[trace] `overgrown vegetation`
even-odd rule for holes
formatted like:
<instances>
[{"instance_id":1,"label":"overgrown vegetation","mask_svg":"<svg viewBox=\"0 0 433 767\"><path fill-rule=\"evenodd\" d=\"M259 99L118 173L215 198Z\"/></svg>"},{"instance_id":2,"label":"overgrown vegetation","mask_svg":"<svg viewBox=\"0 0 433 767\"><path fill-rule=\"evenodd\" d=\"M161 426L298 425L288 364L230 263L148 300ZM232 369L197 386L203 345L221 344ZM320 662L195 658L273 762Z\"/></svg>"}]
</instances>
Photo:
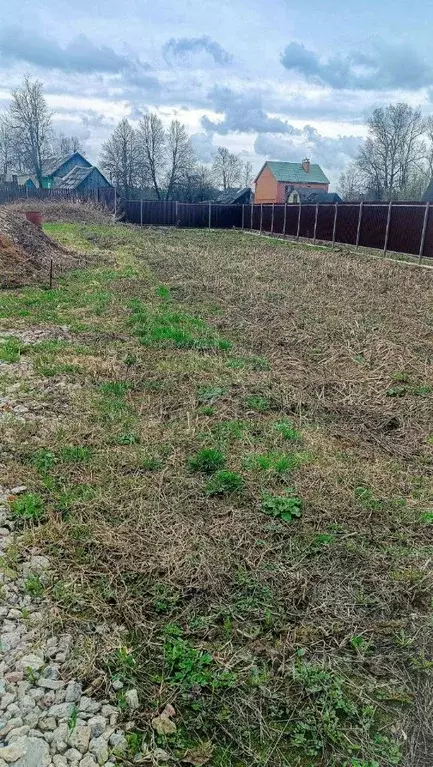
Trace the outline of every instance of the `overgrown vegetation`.
<instances>
[{"instance_id":1,"label":"overgrown vegetation","mask_svg":"<svg viewBox=\"0 0 433 767\"><path fill-rule=\"evenodd\" d=\"M429 748L429 680L431 672L431 604L433 420L432 395L425 388L432 379L430 273L323 252L254 239L232 232L142 232L129 227L50 225L50 233L64 243L104 259L103 265L69 274L51 290L26 289L0 294L1 323L11 331L28 326L68 325L73 340L28 345L23 353L33 364L35 378L15 377L24 402L37 401L37 419L1 421L6 486L26 484L26 492L9 499L24 541L47 551L55 571L50 584L29 575L25 589L34 596L47 592L56 602L60 626L77 634L75 666L90 684L94 677L128 718L125 690L136 686L142 703L128 741L131 762L145 744L165 749L174 763L208 764L212 767L420 767ZM7 363L2 385L7 392L13 368ZM404 396L389 396L389 387L405 386ZM99 635L95 629L106 622L107 632ZM168 703L176 712L162 717Z\"/></svg>"}]
</instances>

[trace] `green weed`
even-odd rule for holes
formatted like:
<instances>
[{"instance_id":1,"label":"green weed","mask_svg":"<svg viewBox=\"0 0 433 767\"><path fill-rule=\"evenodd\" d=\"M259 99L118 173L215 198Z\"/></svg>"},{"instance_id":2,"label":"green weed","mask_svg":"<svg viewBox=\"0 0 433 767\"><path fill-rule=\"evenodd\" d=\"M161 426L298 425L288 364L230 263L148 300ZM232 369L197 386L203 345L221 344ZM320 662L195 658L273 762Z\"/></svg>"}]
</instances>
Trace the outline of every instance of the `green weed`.
<instances>
[{"instance_id":1,"label":"green weed","mask_svg":"<svg viewBox=\"0 0 433 767\"><path fill-rule=\"evenodd\" d=\"M186 693L192 689L197 690L205 689L215 693L225 688L235 686L237 677L234 673L218 668L211 653L205 650L192 647L187 641L179 636L171 636L166 636L164 656L167 669L166 681L171 685Z\"/></svg>"},{"instance_id":2,"label":"green weed","mask_svg":"<svg viewBox=\"0 0 433 767\"><path fill-rule=\"evenodd\" d=\"M302 514L302 501L291 489L287 489L284 495L278 496L274 496L267 494L264 495L262 501L262 511L268 515L289 522L295 518L299 518Z\"/></svg>"},{"instance_id":3,"label":"green weed","mask_svg":"<svg viewBox=\"0 0 433 767\"><path fill-rule=\"evenodd\" d=\"M140 465L143 470L148 471L155 471L161 468L161 460L153 456L143 456Z\"/></svg>"},{"instance_id":4,"label":"green weed","mask_svg":"<svg viewBox=\"0 0 433 767\"><path fill-rule=\"evenodd\" d=\"M221 338L202 320L180 311L174 311L166 306L154 308L147 307L141 302L136 300L131 303L132 315L131 320L135 327L135 331L141 343L147 346L207 349L227 350L231 348L231 342Z\"/></svg>"},{"instance_id":5,"label":"green weed","mask_svg":"<svg viewBox=\"0 0 433 767\"><path fill-rule=\"evenodd\" d=\"M137 662L133 650L126 646L122 645L115 650L110 657L107 665L112 679L117 679L129 685L135 684L137 671Z\"/></svg>"},{"instance_id":6,"label":"green weed","mask_svg":"<svg viewBox=\"0 0 433 767\"><path fill-rule=\"evenodd\" d=\"M0 361L8 363L15 363L19 361L21 354L25 348L19 339L11 336L4 339L0 339Z\"/></svg>"},{"instance_id":7,"label":"green weed","mask_svg":"<svg viewBox=\"0 0 433 767\"><path fill-rule=\"evenodd\" d=\"M285 440L291 441L295 441L299 440L299 434L292 422L288 418L283 420L277 421L274 425L274 430L278 432Z\"/></svg>"},{"instance_id":8,"label":"green weed","mask_svg":"<svg viewBox=\"0 0 433 767\"><path fill-rule=\"evenodd\" d=\"M269 398L261 395L251 395L246 398L246 404L249 409L262 413L271 410L271 402Z\"/></svg>"},{"instance_id":9,"label":"green weed","mask_svg":"<svg viewBox=\"0 0 433 767\"><path fill-rule=\"evenodd\" d=\"M24 582L24 588L27 593L31 596L36 597L41 597L44 591L44 586L39 575L34 573L28 575Z\"/></svg>"},{"instance_id":10,"label":"green weed","mask_svg":"<svg viewBox=\"0 0 433 767\"><path fill-rule=\"evenodd\" d=\"M239 473L231 471L222 470L216 472L206 485L205 490L206 494L210 496L236 492L240 492L244 486L244 481L242 477Z\"/></svg>"},{"instance_id":11,"label":"green weed","mask_svg":"<svg viewBox=\"0 0 433 767\"><path fill-rule=\"evenodd\" d=\"M225 466L226 459L222 452L217 449L211 448L204 448L196 453L196 455L190 458L188 462L189 467L191 470L211 474Z\"/></svg>"},{"instance_id":12,"label":"green weed","mask_svg":"<svg viewBox=\"0 0 433 767\"><path fill-rule=\"evenodd\" d=\"M59 454L60 460L65 463L83 463L89 461L92 456L92 452L91 448L84 446L66 446L61 448Z\"/></svg>"},{"instance_id":13,"label":"green weed","mask_svg":"<svg viewBox=\"0 0 433 767\"><path fill-rule=\"evenodd\" d=\"M44 505L43 500L39 495L31 493L26 493L16 497L11 503L11 510L19 521L38 521L43 517Z\"/></svg>"},{"instance_id":14,"label":"green weed","mask_svg":"<svg viewBox=\"0 0 433 767\"><path fill-rule=\"evenodd\" d=\"M35 452L32 458L32 463L36 470L41 473L44 474L48 473L53 468L57 461L55 454L50 450L45 449L41 448Z\"/></svg>"},{"instance_id":15,"label":"green weed","mask_svg":"<svg viewBox=\"0 0 433 767\"><path fill-rule=\"evenodd\" d=\"M298 466L300 462L296 454L287 454L276 452L271 452L259 455L253 454L246 457L243 462L244 468L257 471L263 471L278 474L283 474L292 470Z\"/></svg>"},{"instance_id":16,"label":"green weed","mask_svg":"<svg viewBox=\"0 0 433 767\"><path fill-rule=\"evenodd\" d=\"M126 434L121 434L114 438L115 444L122 445L129 445L138 443L139 439L138 435L131 433L124 433Z\"/></svg>"},{"instance_id":17,"label":"green weed","mask_svg":"<svg viewBox=\"0 0 433 767\"><path fill-rule=\"evenodd\" d=\"M78 709L75 704L74 704L72 708L71 713L68 719L67 725L69 734L73 734L71 733L76 729L79 712Z\"/></svg>"},{"instance_id":18,"label":"green weed","mask_svg":"<svg viewBox=\"0 0 433 767\"><path fill-rule=\"evenodd\" d=\"M213 403L225 395L227 390L225 387L217 386L199 386L198 389L198 401L201 403Z\"/></svg>"}]
</instances>

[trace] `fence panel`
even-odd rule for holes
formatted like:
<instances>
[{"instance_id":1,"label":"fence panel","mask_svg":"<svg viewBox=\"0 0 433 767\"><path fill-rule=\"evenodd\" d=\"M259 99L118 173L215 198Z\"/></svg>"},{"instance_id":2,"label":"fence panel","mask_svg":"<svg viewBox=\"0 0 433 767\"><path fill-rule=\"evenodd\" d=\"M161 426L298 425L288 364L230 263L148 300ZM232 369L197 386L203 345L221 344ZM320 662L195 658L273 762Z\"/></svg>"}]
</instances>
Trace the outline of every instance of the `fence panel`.
<instances>
[{"instance_id":1,"label":"fence panel","mask_svg":"<svg viewBox=\"0 0 433 767\"><path fill-rule=\"evenodd\" d=\"M291 204L286 205L286 220L285 229L284 233L289 236L296 236L297 232L299 212L299 205Z\"/></svg>"},{"instance_id":2,"label":"fence panel","mask_svg":"<svg viewBox=\"0 0 433 767\"><path fill-rule=\"evenodd\" d=\"M392 251L401 252L418 255L419 253L425 210L425 205L413 206L393 205L391 215L387 249Z\"/></svg>"},{"instance_id":3,"label":"fence panel","mask_svg":"<svg viewBox=\"0 0 433 767\"><path fill-rule=\"evenodd\" d=\"M125 220L131 223L140 225L141 221L141 201L123 201L124 211L124 216Z\"/></svg>"},{"instance_id":4,"label":"fence panel","mask_svg":"<svg viewBox=\"0 0 433 767\"><path fill-rule=\"evenodd\" d=\"M177 223L180 227L203 228L207 228L209 225L209 204L199 204L177 203L175 215L177 219Z\"/></svg>"},{"instance_id":5,"label":"fence panel","mask_svg":"<svg viewBox=\"0 0 433 767\"><path fill-rule=\"evenodd\" d=\"M242 205L234 205L212 204L211 226L214 228L242 228Z\"/></svg>"},{"instance_id":6,"label":"fence panel","mask_svg":"<svg viewBox=\"0 0 433 767\"><path fill-rule=\"evenodd\" d=\"M255 230L260 230L261 212L261 205L253 205L253 224L252 229Z\"/></svg>"},{"instance_id":7,"label":"fence panel","mask_svg":"<svg viewBox=\"0 0 433 767\"><path fill-rule=\"evenodd\" d=\"M263 205L262 226L262 231L270 233L271 232L272 214L272 205L265 204Z\"/></svg>"},{"instance_id":8,"label":"fence panel","mask_svg":"<svg viewBox=\"0 0 433 767\"><path fill-rule=\"evenodd\" d=\"M337 242L351 244L356 244L357 230L360 204L352 205L338 204L338 211L335 238Z\"/></svg>"},{"instance_id":9,"label":"fence panel","mask_svg":"<svg viewBox=\"0 0 433 767\"><path fill-rule=\"evenodd\" d=\"M308 238L313 238L314 234L314 227L316 211L316 206L311 204L301 205L301 207L300 236Z\"/></svg>"},{"instance_id":10,"label":"fence panel","mask_svg":"<svg viewBox=\"0 0 433 767\"><path fill-rule=\"evenodd\" d=\"M364 203L363 210L359 244L366 247L383 249L385 242L386 224L388 212L388 205Z\"/></svg>"},{"instance_id":11,"label":"fence panel","mask_svg":"<svg viewBox=\"0 0 433 767\"><path fill-rule=\"evenodd\" d=\"M273 229L274 233L279 234L283 234L284 220L284 211L285 205L274 205L274 224Z\"/></svg>"},{"instance_id":12,"label":"fence panel","mask_svg":"<svg viewBox=\"0 0 433 767\"><path fill-rule=\"evenodd\" d=\"M335 205L324 204L319 206L316 233L316 240L332 241L335 210Z\"/></svg>"}]
</instances>

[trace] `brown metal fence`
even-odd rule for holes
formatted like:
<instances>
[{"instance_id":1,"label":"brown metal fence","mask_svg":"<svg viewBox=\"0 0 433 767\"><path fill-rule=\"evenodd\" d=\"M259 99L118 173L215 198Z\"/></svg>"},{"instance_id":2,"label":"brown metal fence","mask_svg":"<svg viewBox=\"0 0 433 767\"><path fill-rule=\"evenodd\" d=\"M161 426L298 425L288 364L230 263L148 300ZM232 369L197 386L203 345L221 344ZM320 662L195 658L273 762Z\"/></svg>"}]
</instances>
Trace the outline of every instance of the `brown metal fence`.
<instances>
[{"instance_id":1,"label":"brown metal fence","mask_svg":"<svg viewBox=\"0 0 433 767\"><path fill-rule=\"evenodd\" d=\"M0 204L23 199L44 199L70 201L90 201L105 205L122 219L133 224L145 226L173 226L193 228L235 228L283 236L311 239L317 241L347 244L364 247L414 255L420 257L433 258L433 214L429 203L405 202L375 202L291 205L277 204L228 205L212 203L201 203L193 204L170 201L121 200L114 188L90 190L81 193L52 189L27 189L23 187L0 189Z\"/></svg>"}]
</instances>

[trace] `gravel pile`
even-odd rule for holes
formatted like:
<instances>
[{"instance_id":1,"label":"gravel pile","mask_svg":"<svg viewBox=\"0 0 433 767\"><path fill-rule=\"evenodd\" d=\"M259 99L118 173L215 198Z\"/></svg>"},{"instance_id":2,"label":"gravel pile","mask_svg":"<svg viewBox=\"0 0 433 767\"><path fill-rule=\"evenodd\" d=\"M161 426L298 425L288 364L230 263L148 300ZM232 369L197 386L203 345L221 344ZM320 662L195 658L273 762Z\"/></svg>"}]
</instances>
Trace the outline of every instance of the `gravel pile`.
<instances>
[{"instance_id":1,"label":"gravel pile","mask_svg":"<svg viewBox=\"0 0 433 767\"><path fill-rule=\"evenodd\" d=\"M29 593L28 584L32 578L43 582L49 575L50 561L34 549L29 552L29 558L15 570L3 565L0 575L2 586L2 601L0 612L2 659L0 663L0 767L98 767L115 767L126 754L128 745L124 731L117 726L119 710L107 700L100 701L84 695L80 681L67 678L62 669L72 649L72 636L65 634L41 639L39 625L50 606L46 600ZM25 486L10 489L0 488L0 556L4 556L7 549L14 541L14 523L9 510L8 498L26 491ZM136 690L129 690L127 698L131 711L139 705Z\"/></svg>"}]
</instances>

